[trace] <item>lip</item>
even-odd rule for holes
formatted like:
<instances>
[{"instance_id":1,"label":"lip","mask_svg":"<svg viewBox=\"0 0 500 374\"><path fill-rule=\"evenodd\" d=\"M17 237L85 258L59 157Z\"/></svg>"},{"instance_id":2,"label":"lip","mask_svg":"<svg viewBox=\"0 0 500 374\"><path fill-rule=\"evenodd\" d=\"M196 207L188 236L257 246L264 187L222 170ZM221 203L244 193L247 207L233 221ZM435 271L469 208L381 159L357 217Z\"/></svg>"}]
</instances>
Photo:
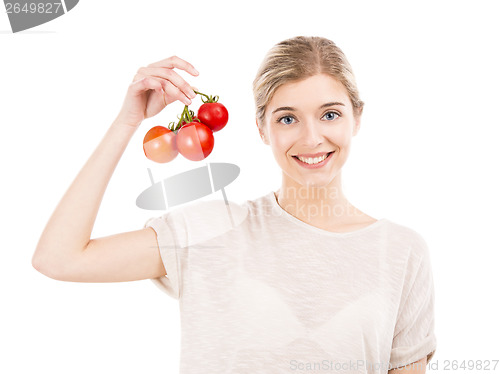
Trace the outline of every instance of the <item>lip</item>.
<instances>
[{"instance_id":1,"label":"lip","mask_svg":"<svg viewBox=\"0 0 500 374\"><path fill-rule=\"evenodd\" d=\"M320 153L310 154L298 154L293 156L298 156L306 158L311 158L320 157L330 152L318 152Z\"/></svg>"},{"instance_id":2,"label":"lip","mask_svg":"<svg viewBox=\"0 0 500 374\"><path fill-rule=\"evenodd\" d=\"M293 159L301 166L305 168L311 169L315 169L323 167L323 166L329 162L329 161L333 156L335 152L335 151L331 152L326 152L322 153L323 155L327 153L330 153L324 160L316 164L308 164L299 160L297 156L292 156Z\"/></svg>"}]
</instances>

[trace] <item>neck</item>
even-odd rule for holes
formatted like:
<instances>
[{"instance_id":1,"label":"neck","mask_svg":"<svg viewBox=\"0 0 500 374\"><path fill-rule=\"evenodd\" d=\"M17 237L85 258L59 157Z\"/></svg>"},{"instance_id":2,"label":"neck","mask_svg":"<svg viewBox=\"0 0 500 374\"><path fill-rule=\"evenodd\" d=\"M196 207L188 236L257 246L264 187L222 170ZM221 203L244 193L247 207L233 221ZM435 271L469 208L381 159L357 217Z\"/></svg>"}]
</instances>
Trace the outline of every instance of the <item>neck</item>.
<instances>
[{"instance_id":1,"label":"neck","mask_svg":"<svg viewBox=\"0 0 500 374\"><path fill-rule=\"evenodd\" d=\"M298 184L297 182L283 174L282 182L282 186L276 193L278 204L286 211L297 218L303 221L317 226L320 225L340 223L346 219L352 207L347 200L342 191L340 172L328 185L322 186L310 186Z\"/></svg>"}]
</instances>

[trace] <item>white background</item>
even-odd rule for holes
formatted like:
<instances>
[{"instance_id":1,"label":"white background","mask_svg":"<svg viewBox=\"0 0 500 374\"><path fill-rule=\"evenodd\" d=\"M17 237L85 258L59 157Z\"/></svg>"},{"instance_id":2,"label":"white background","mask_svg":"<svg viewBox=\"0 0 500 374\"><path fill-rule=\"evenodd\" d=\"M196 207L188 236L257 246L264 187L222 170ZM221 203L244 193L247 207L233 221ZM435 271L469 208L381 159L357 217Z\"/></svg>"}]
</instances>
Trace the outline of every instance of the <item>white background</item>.
<instances>
[{"instance_id":1,"label":"white background","mask_svg":"<svg viewBox=\"0 0 500 374\"><path fill-rule=\"evenodd\" d=\"M230 162L241 166L240 177L225 189L231 201L251 200L279 187L282 175L270 149L260 141L256 127L251 83L264 54L275 43L296 35L320 35L334 40L346 54L353 67L365 107L360 133L354 139L350 157L343 169L343 187L349 201L371 216L389 219L418 231L430 247L436 294L436 334L439 345L434 359L443 373L446 360L500 360L498 340L500 307L497 299L499 276L498 160L500 63L498 9L494 1L421 1L417 3L377 1L247 1L110 1L84 0L64 16L28 31L12 34L6 13L0 13L0 104L1 200L0 303L0 373L178 373L180 338L178 302L164 294L149 280L120 283L72 283L53 280L35 271L30 260L45 225L59 201L118 113L128 85L138 68L175 54L191 62L201 73L197 79L180 73L202 92L219 95L231 114L228 126L215 135L215 149L205 162ZM203 164L179 157L170 164L155 164L144 157L141 141L149 128L173 121L184 105L178 102L142 124L130 142L110 182L95 223L92 238L142 228L146 219L164 212L145 211L135 207L135 197L150 184L147 168L151 168L156 181Z\"/></svg>"}]
</instances>

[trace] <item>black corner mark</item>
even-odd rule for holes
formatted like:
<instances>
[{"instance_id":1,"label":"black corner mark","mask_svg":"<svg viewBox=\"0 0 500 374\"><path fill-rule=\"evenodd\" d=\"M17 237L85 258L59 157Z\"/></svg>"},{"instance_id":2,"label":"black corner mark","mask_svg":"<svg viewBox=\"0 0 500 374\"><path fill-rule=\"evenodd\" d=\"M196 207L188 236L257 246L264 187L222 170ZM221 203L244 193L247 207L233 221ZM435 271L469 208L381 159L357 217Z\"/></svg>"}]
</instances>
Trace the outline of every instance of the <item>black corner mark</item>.
<instances>
[{"instance_id":1,"label":"black corner mark","mask_svg":"<svg viewBox=\"0 0 500 374\"><path fill-rule=\"evenodd\" d=\"M13 33L29 29L48 22L65 14L64 6L66 8L66 12L74 8L80 0L5 0L4 1L6 10Z\"/></svg>"},{"instance_id":2,"label":"black corner mark","mask_svg":"<svg viewBox=\"0 0 500 374\"><path fill-rule=\"evenodd\" d=\"M79 1L80 0L65 0L66 8L67 12L68 12L76 6Z\"/></svg>"}]
</instances>

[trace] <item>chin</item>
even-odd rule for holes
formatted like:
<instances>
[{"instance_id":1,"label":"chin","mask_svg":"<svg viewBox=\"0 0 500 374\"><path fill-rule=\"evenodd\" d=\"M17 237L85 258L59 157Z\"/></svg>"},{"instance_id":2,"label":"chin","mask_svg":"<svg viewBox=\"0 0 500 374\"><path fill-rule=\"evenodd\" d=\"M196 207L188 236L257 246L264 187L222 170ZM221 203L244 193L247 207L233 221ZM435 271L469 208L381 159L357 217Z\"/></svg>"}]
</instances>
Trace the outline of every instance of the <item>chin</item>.
<instances>
[{"instance_id":1,"label":"chin","mask_svg":"<svg viewBox=\"0 0 500 374\"><path fill-rule=\"evenodd\" d=\"M303 184L304 187L313 188L322 188L327 187L330 183L331 182L326 182L310 181L306 181Z\"/></svg>"},{"instance_id":2,"label":"chin","mask_svg":"<svg viewBox=\"0 0 500 374\"><path fill-rule=\"evenodd\" d=\"M314 178L308 177L310 178L306 178L302 176L297 179L295 179L298 184L305 187L312 187L319 188L326 187L331 184L334 178L334 177L327 178L323 177Z\"/></svg>"}]
</instances>

